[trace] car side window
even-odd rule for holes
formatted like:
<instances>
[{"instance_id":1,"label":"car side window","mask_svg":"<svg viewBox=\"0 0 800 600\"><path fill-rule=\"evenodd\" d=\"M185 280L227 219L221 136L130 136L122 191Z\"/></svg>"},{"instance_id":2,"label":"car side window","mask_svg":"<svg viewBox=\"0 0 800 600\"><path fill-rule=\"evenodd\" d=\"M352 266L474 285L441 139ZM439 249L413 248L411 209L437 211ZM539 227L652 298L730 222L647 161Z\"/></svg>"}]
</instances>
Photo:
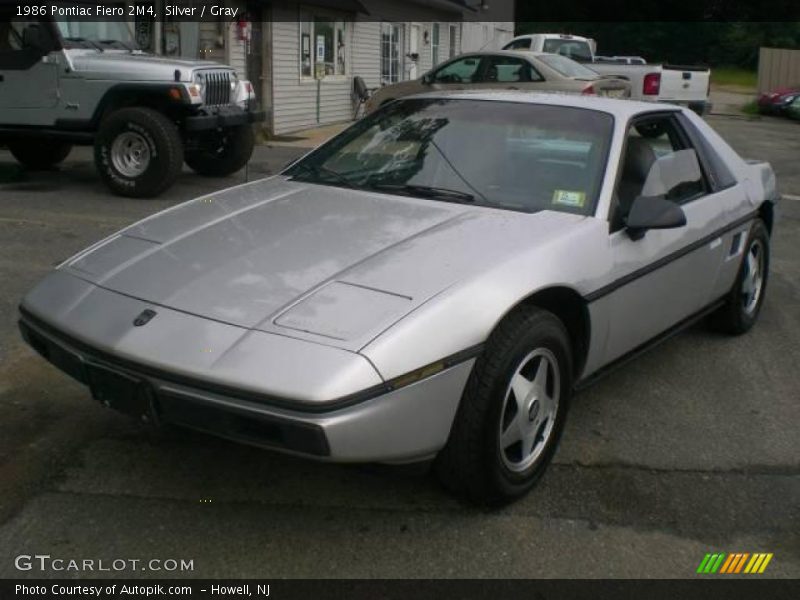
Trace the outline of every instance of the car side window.
<instances>
[{"instance_id":1,"label":"car side window","mask_svg":"<svg viewBox=\"0 0 800 600\"><path fill-rule=\"evenodd\" d=\"M623 228L634 200L641 196L659 196L679 204L685 204L709 192L708 184L701 168L697 153L673 116L669 115L659 115L637 120L627 133L620 174L615 191L612 218L612 232Z\"/></svg>"},{"instance_id":2,"label":"car side window","mask_svg":"<svg viewBox=\"0 0 800 600\"><path fill-rule=\"evenodd\" d=\"M441 84L464 83L471 83L475 82L480 64L482 58L474 56L459 59L449 63L436 71L433 75L433 81Z\"/></svg>"},{"instance_id":3,"label":"car side window","mask_svg":"<svg viewBox=\"0 0 800 600\"><path fill-rule=\"evenodd\" d=\"M701 158L704 158L704 166L710 181L711 187L716 191L728 188L736 184L737 180L724 161L719 155L716 150L709 142L706 137L699 132L694 124L684 115L679 114L678 118L682 126L689 136L700 154Z\"/></svg>"},{"instance_id":4,"label":"car side window","mask_svg":"<svg viewBox=\"0 0 800 600\"><path fill-rule=\"evenodd\" d=\"M542 77L528 61L519 58L502 56L495 56L487 58L487 65L483 81L487 83L522 83L543 81Z\"/></svg>"},{"instance_id":5,"label":"car side window","mask_svg":"<svg viewBox=\"0 0 800 600\"><path fill-rule=\"evenodd\" d=\"M504 47L505 50L526 50L530 49L531 45L531 40L527 38L516 40L511 42Z\"/></svg>"}]
</instances>

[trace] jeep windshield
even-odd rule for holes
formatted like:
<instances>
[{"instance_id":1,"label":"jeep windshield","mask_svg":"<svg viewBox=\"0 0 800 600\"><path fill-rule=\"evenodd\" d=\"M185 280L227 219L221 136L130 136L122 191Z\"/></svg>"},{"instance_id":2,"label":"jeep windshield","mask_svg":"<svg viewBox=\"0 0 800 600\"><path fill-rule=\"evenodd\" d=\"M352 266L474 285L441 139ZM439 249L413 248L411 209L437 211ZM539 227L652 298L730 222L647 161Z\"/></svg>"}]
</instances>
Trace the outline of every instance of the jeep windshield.
<instances>
[{"instance_id":1,"label":"jeep windshield","mask_svg":"<svg viewBox=\"0 0 800 600\"><path fill-rule=\"evenodd\" d=\"M89 21L71 20L69 21L57 21L56 23L67 48L92 48L101 51L107 49L134 50L138 49L134 36L129 24L123 21Z\"/></svg>"},{"instance_id":2,"label":"jeep windshield","mask_svg":"<svg viewBox=\"0 0 800 600\"><path fill-rule=\"evenodd\" d=\"M613 117L607 113L587 109L530 103L469 99L433 99L425 98L396 101L366 117L285 171L293 180L393 194L400 194L429 200L474 204L527 212L551 210L587 215L592 215L603 177L613 126Z\"/></svg>"}]
</instances>

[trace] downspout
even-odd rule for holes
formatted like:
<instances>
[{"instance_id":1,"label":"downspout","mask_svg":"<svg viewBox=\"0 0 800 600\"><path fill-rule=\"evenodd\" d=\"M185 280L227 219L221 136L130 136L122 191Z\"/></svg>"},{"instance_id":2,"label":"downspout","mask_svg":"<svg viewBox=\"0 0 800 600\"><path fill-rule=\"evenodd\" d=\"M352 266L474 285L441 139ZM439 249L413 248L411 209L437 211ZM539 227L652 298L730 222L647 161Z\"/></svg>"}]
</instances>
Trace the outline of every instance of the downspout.
<instances>
[{"instance_id":1,"label":"downspout","mask_svg":"<svg viewBox=\"0 0 800 600\"><path fill-rule=\"evenodd\" d=\"M162 23L159 17L154 20L153 27L154 46L153 51L155 55L162 55ZM155 9L156 15L163 15L163 0L154 0Z\"/></svg>"}]
</instances>

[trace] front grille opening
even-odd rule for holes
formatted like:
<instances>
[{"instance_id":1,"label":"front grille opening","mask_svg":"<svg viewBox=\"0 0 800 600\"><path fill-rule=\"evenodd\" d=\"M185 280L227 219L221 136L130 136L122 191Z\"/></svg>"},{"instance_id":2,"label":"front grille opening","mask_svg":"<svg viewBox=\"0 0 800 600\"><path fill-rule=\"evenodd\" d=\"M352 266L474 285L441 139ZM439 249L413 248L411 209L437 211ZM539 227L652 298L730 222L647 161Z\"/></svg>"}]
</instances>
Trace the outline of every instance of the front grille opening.
<instances>
[{"instance_id":1,"label":"front grille opening","mask_svg":"<svg viewBox=\"0 0 800 600\"><path fill-rule=\"evenodd\" d=\"M219 106L229 104L231 96L231 74L227 71L213 71L202 73L204 96L204 103L209 106Z\"/></svg>"},{"instance_id":2,"label":"front grille opening","mask_svg":"<svg viewBox=\"0 0 800 600\"><path fill-rule=\"evenodd\" d=\"M23 338L33 349L45 359L58 368L81 383L87 383L82 361L78 355L70 351L63 348L57 344L52 343L20 320L19 325Z\"/></svg>"},{"instance_id":3,"label":"front grille opening","mask_svg":"<svg viewBox=\"0 0 800 600\"><path fill-rule=\"evenodd\" d=\"M37 334L26 327L22 331L24 337L31 347L45 359L50 360L50 354L47 342Z\"/></svg>"},{"instance_id":4,"label":"front grille opening","mask_svg":"<svg viewBox=\"0 0 800 600\"><path fill-rule=\"evenodd\" d=\"M198 429L211 433L261 446L286 449L318 456L325 456L331 454L323 431L318 426L274 419L268 417L239 415L172 392L162 392L157 394L160 419L165 421Z\"/></svg>"},{"instance_id":5,"label":"front grille opening","mask_svg":"<svg viewBox=\"0 0 800 600\"><path fill-rule=\"evenodd\" d=\"M286 447L283 431L281 426L274 423L243 419L239 417L234 417L232 424L238 434L242 436L257 442L261 441L271 445L276 445Z\"/></svg>"}]
</instances>

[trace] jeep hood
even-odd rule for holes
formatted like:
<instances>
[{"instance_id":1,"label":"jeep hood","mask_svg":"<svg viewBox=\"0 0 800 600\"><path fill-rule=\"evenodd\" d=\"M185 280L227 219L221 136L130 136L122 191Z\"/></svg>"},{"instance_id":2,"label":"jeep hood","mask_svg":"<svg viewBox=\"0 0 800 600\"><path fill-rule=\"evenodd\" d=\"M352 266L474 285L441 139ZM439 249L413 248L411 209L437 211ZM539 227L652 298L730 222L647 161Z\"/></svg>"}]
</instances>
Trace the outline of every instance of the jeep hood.
<instances>
[{"instance_id":1,"label":"jeep hood","mask_svg":"<svg viewBox=\"0 0 800 600\"><path fill-rule=\"evenodd\" d=\"M530 247L532 239L540 244L565 233L584 217L547 211L530 215L520 213L297 182L278 176L191 201L139 222L71 259L59 268L103 288L151 303L236 326L311 340L348 349L358 349L408 313L458 281L475 277Z\"/></svg>"},{"instance_id":2,"label":"jeep hood","mask_svg":"<svg viewBox=\"0 0 800 600\"><path fill-rule=\"evenodd\" d=\"M181 71L181 81L190 82L195 71L203 69L232 69L231 67L210 61L195 60L161 57L143 53L133 53L108 50L101 52L90 50L83 52L71 52L71 58L75 71L87 79L106 79L125 81L175 81L175 70Z\"/></svg>"}]
</instances>

